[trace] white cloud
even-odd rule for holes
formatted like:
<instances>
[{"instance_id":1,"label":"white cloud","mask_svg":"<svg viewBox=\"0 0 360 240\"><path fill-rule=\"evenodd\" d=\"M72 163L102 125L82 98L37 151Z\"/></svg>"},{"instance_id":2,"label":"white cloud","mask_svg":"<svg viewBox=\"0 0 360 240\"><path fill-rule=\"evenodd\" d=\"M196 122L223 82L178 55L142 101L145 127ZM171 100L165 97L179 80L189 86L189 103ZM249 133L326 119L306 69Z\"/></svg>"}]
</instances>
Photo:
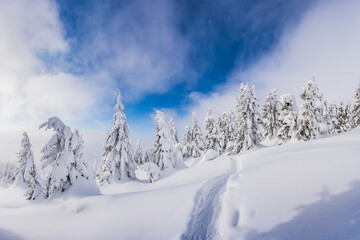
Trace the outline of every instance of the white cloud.
<instances>
[{"instance_id":1,"label":"white cloud","mask_svg":"<svg viewBox=\"0 0 360 240\"><path fill-rule=\"evenodd\" d=\"M116 79L118 85L123 91L125 99L135 100L141 98L144 94L155 93L163 93L179 82L185 79L180 77L184 74L184 66L188 51L189 43L176 29L176 8L171 1L159 0L149 1L136 0L125 3L121 8L115 8L109 11L109 6L97 1L93 1L96 9L94 16L86 16L87 27L94 32L82 46L81 60L90 62L95 65L96 71L105 72L112 76Z\"/></svg>"},{"instance_id":2,"label":"white cloud","mask_svg":"<svg viewBox=\"0 0 360 240\"><path fill-rule=\"evenodd\" d=\"M103 99L107 88L101 81L94 81L96 75L91 78L80 77L65 73L59 69L49 72L41 59L42 54L53 56L66 53L69 47L64 37L64 32L58 15L58 11L55 1L45 0L15 0L11 1L0 1L0 122L0 161L14 160L19 147L22 131L27 131L33 142L35 153L39 158L40 147L45 144L52 132L45 132L37 128L42 122L55 115L63 119L66 124L72 126L88 119L90 115L94 116L97 112L96 104ZM94 155L91 151L95 148L89 148L89 155ZM94 132L85 136L94 136ZM98 135L103 134L99 130Z\"/></svg>"},{"instance_id":3,"label":"white cloud","mask_svg":"<svg viewBox=\"0 0 360 240\"><path fill-rule=\"evenodd\" d=\"M246 71L235 69L228 82L222 86L218 86L214 92L206 96L197 95L193 100L193 105L188 109L189 114L177 120L180 126L191 123L191 110L199 113L202 122L208 107L214 108L214 112L218 114L230 107L234 108L237 91L241 81L250 82L255 81L257 88L257 96L263 101L268 91L275 87L279 95L287 93L298 95L307 81L313 76L317 78L320 89L324 94L325 98L331 101L336 100L352 101L354 91L360 77L360 2L356 0L330 1L321 2L307 12L296 27L285 32L280 42L269 55L264 57Z\"/></svg>"}]
</instances>

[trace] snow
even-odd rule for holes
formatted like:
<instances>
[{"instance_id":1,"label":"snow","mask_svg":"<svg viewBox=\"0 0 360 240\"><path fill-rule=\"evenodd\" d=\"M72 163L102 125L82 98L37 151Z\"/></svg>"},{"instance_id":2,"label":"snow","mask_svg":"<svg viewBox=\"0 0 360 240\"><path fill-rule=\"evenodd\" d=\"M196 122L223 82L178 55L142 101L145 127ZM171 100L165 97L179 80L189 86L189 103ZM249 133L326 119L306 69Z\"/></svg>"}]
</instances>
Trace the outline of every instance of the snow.
<instances>
[{"instance_id":1,"label":"snow","mask_svg":"<svg viewBox=\"0 0 360 240\"><path fill-rule=\"evenodd\" d=\"M162 173L158 181L150 184L143 181L132 181L103 185L100 193L83 192L77 195L69 192L52 199L37 199L29 202L23 198L23 189L15 187L0 187L0 239L150 239L233 239L256 240L305 240L360 239L360 192L359 181L360 129L355 129L348 132L305 142L288 143L280 146L260 146L256 149L231 156L222 155L212 160L199 163L193 157L184 163L190 167L182 169L167 168ZM77 192L82 187L78 184L79 189L74 186L67 191Z\"/></svg>"}]
</instances>

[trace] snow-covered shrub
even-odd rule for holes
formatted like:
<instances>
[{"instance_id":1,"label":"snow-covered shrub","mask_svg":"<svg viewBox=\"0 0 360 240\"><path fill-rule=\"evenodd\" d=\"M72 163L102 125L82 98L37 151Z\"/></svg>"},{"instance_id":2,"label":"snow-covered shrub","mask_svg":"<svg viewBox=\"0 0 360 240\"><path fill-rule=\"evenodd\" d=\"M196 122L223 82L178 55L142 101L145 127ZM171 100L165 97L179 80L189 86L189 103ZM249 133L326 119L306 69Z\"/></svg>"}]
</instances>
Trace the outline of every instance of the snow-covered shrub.
<instances>
[{"instance_id":1,"label":"snow-covered shrub","mask_svg":"<svg viewBox=\"0 0 360 240\"><path fill-rule=\"evenodd\" d=\"M155 182L159 179L161 171L160 170L158 166L155 163L149 162L144 163L144 164L137 166L136 171L135 169L136 178L140 180L146 180L150 182L151 183Z\"/></svg>"}]
</instances>

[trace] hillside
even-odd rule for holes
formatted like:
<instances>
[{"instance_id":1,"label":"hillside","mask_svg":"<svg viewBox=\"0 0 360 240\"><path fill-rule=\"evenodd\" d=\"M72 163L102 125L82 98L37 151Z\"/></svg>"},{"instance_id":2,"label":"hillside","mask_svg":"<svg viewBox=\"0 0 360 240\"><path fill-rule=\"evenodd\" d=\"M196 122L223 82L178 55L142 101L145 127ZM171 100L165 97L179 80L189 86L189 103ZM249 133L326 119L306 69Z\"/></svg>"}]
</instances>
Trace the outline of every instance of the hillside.
<instances>
[{"instance_id":1,"label":"hillside","mask_svg":"<svg viewBox=\"0 0 360 240\"><path fill-rule=\"evenodd\" d=\"M101 189L101 194L90 195L85 192L75 195L70 192L50 201L42 200L28 201L23 198L23 190L14 188L0 188L0 239L165 239L233 239L256 240L303 240L360 239L360 129L355 129L350 132L312 141L291 143L280 146L263 146L249 152L231 156L220 156L214 160L197 164L191 158L186 164L191 167L180 170L166 171L158 182L151 184L138 181L108 185Z\"/></svg>"}]
</instances>

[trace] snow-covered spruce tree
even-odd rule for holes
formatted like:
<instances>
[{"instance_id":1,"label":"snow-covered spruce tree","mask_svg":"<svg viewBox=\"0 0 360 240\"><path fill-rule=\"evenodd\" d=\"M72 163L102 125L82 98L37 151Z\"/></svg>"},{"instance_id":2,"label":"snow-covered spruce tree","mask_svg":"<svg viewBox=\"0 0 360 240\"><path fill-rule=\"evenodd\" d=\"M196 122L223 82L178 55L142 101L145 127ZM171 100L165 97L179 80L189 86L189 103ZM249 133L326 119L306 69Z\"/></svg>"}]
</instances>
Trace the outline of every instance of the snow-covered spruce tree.
<instances>
[{"instance_id":1,"label":"snow-covered spruce tree","mask_svg":"<svg viewBox=\"0 0 360 240\"><path fill-rule=\"evenodd\" d=\"M204 127L206 131L206 134L204 138L204 150L206 151L210 149L211 149L219 153L221 153L221 149L220 146L218 129L215 118L213 117L212 110L210 109L208 109L206 118L204 123Z\"/></svg>"},{"instance_id":2,"label":"snow-covered spruce tree","mask_svg":"<svg viewBox=\"0 0 360 240\"><path fill-rule=\"evenodd\" d=\"M246 118L244 118L246 124L245 125L244 144L243 149L247 150L259 144L263 137L261 133L261 126L258 124L262 122L260 112L260 108L257 97L256 96L255 89L255 85L253 84L249 92L249 102L248 111L246 115Z\"/></svg>"},{"instance_id":3,"label":"snow-covered spruce tree","mask_svg":"<svg viewBox=\"0 0 360 240\"><path fill-rule=\"evenodd\" d=\"M122 97L120 92L118 92L117 103L115 107L114 106L115 113L113 117L113 121L112 128L105 138L101 159L100 168L96 176L97 180L100 185L106 182L110 183L114 180L135 179L135 172L136 164L133 158L133 152L129 136L129 129L124 112L124 106L122 102Z\"/></svg>"},{"instance_id":4,"label":"snow-covered spruce tree","mask_svg":"<svg viewBox=\"0 0 360 240\"><path fill-rule=\"evenodd\" d=\"M247 107L249 104L248 93L249 89L247 83L245 86L242 82L239 89L239 93L236 99L237 103L236 108L236 119L234 135L234 143L228 150L233 153L238 153L243 149L244 139L245 122L244 119L244 112L246 112Z\"/></svg>"},{"instance_id":5,"label":"snow-covered spruce tree","mask_svg":"<svg viewBox=\"0 0 360 240\"><path fill-rule=\"evenodd\" d=\"M303 101L302 105L300 107L297 120L297 128L296 135L297 139L306 141L317 138L318 134L318 128L317 121L315 118L315 107L313 91L312 81L309 81L305 87L303 91L300 96Z\"/></svg>"},{"instance_id":6,"label":"snow-covered spruce tree","mask_svg":"<svg viewBox=\"0 0 360 240\"><path fill-rule=\"evenodd\" d=\"M176 167L184 166L184 159L182 151L182 143L179 143L178 138L177 130L176 125L174 120L170 116L170 119L168 123L168 125L170 129L170 133L173 144L173 148L175 164Z\"/></svg>"},{"instance_id":7,"label":"snow-covered spruce tree","mask_svg":"<svg viewBox=\"0 0 360 240\"><path fill-rule=\"evenodd\" d=\"M297 114L298 109L296 104L294 95L288 94L286 94L279 97L279 110L280 114L279 118L280 128L277 135L279 143L280 144L286 143L288 141L293 138L296 132L297 126L296 124Z\"/></svg>"},{"instance_id":8,"label":"snow-covered spruce tree","mask_svg":"<svg viewBox=\"0 0 360 240\"><path fill-rule=\"evenodd\" d=\"M170 118L169 123L168 121L169 128L170 126L170 131L173 141L173 142L177 143L179 142L178 139L178 135L175 122L173 118Z\"/></svg>"},{"instance_id":9,"label":"snow-covered spruce tree","mask_svg":"<svg viewBox=\"0 0 360 240\"><path fill-rule=\"evenodd\" d=\"M323 96L318 87L315 78L312 78L305 86L300 96L303 101L302 105L301 105L297 121L297 125L298 127L296 135L299 140L305 140L305 141L316 138L320 135L325 135L329 133L329 128L328 130L329 123L329 119L327 105L326 101L323 100Z\"/></svg>"},{"instance_id":10,"label":"snow-covered spruce tree","mask_svg":"<svg viewBox=\"0 0 360 240\"><path fill-rule=\"evenodd\" d=\"M50 170L46 174L43 187L47 198L54 195L59 191L65 191L72 185L73 185L79 176L86 178L88 178L86 166L82 160L82 140L79 133L73 134L70 128L63 123L59 118L53 117L41 125L40 128L53 129L55 133L46 145L42 149L41 151L43 155L41 159L43 163L42 168Z\"/></svg>"},{"instance_id":11,"label":"snow-covered spruce tree","mask_svg":"<svg viewBox=\"0 0 360 240\"><path fill-rule=\"evenodd\" d=\"M274 88L271 92L267 94L265 106L264 104L263 109L263 117L264 137L270 139L271 139L276 136L280 126L279 123L279 108L276 91Z\"/></svg>"},{"instance_id":12,"label":"snow-covered spruce tree","mask_svg":"<svg viewBox=\"0 0 360 240\"><path fill-rule=\"evenodd\" d=\"M198 123L197 116L195 112L193 112L192 115L192 121L191 138L191 142L190 144L191 148L190 152L192 157L196 158L201 156L201 152L203 148L202 143L203 142L202 138L202 134L201 129Z\"/></svg>"},{"instance_id":13,"label":"snow-covered spruce tree","mask_svg":"<svg viewBox=\"0 0 360 240\"><path fill-rule=\"evenodd\" d=\"M17 167L18 166L14 163L16 162L11 162L7 161L2 167L1 172L1 181L8 186L12 184L13 184L15 178L14 177L16 173Z\"/></svg>"},{"instance_id":14,"label":"snow-covered spruce tree","mask_svg":"<svg viewBox=\"0 0 360 240\"><path fill-rule=\"evenodd\" d=\"M360 82L359 80L359 84L355 92L355 103L352 112L352 119L353 127L359 127L360 125Z\"/></svg>"},{"instance_id":15,"label":"snow-covered spruce tree","mask_svg":"<svg viewBox=\"0 0 360 240\"><path fill-rule=\"evenodd\" d=\"M154 162L155 160L154 152L155 152L152 147L148 149L147 149L144 154L144 160L145 164L147 162Z\"/></svg>"},{"instance_id":16,"label":"snow-covered spruce tree","mask_svg":"<svg viewBox=\"0 0 360 240\"><path fill-rule=\"evenodd\" d=\"M174 141L172 136L170 128L166 122L165 118L164 113L158 110L155 110L156 112L155 120L156 124L156 139L153 145L154 155L154 163L162 170L169 167L180 167L181 161L183 162L182 155L180 150L178 146Z\"/></svg>"},{"instance_id":17,"label":"snow-covered spruce tree","mask_svg":"<svg viewBox=\"0 0 360 240\"><path fill-rule=\"evenodd\" d=\"M38 177L36 172L36 168L34 162L34 158L33 153L31 148L32 146L29 138L26 132L24 132L23 137L21 143L21 149L18 154L19 164L14 177L14 182L15 184L26 188L26 191L24 195L28 201L30 199L34 200L40 192L41 187L39 186Z\"/></svg>"},{"instance_id":18,"label":"snow-covered spruce tree","mask_svg":"<svg viewBox=\"0 0 360 240\"><path fill-rule=\"evenodd\" d=\"M237 116L235 134L235 141L234 145L231 149L233 153L238 153L243 150L248 150L253 147L259 144L262 139L261 131L258 124L261 120L258 101L255 92L255 87L253 84L250 90L248 86L242 83L239 90L239 94L237 98Z\"/></svg>"},{"instance_id":19,"label":"snow-covered spruce tree","mask_svg":"<svg viewBox=\"0 0 360 240\"><path fill-rule=\"evenodd\" d=\"M78 130L79 129L75 129L73 135L72 133L71 142L71 147L74 155L75 163L75 169L77 169L77 173L72 177L77 178L78 178L78 172L81 177L83 177L89 180L89 168L88 164L84 161L83 157L84 153L84 141L82 136Z\"/></svg>"},{"instance_id":20,"label":"snow-covered spruce tree","mask_svg":"<svg viewBox=\"0 0 360 240\"><path fill-rule=\"evenodd\" d=\"M331 134L336 134L341 132L341 128L339 124L338 117L338 112L336 103L335 102L331 104L330 105L328 110L329 118L329 130Z\"/></svg>"},{"instance_id":21,"label":"snow-covered spruce tree","mask_svg":"<svg viewBox=\"0 0 360 240\"><path fill-rule=\"evenodd\" d=\"M341 132L345 132L350 130L351 128L351 107L350 103L346 104L343 104L345 103L341 101L338 107L338 112L337 117L339 125L340 131Z\"/></svg>"},{"instance_id":22,"label":"snow-covered spruce tree","mask_svg":"<svg viewBox=\"0 0 360 240\"><path fill-rule=\"evenodd\" d=\"M324 99L323 95L320 91L317 85L316 79L312 78L309 82L311 84L307 83L311 86L312 93L313 91L314 111L315 120L316 122L318 135L325 135L329 133L329 128L328 130L329 123L328 108L327 103Z\"/></svg>"},{"instance_id":23,"label":"snow-covered spruce tree","mask_svg":"<svg viewBox=\"0 0 360 240\"><path fill-rule=\"evenodd\" d=\"M145 162L144 160L143 151L141 145L140 139L138 138L136 143L136 147L134 155L134 160L137 165L140 165L144 163Z\"/></svg>"},{"instance_id":24,"label":"snow-covered spruce tree","mask_svg":"<svg viewBox=\"0 0 360 240\"><path fill-rule=\"evenodd\" d=\"M182 142L182 153L184 158L188 158L191 157L191 148L192 136L190 127L187 124L185 127L185 131Z\"/></svg>"},{"instance_id":25,"label":"snow-covered spruce tree","mask_svg":"<svg viewBox=\"0 0 360 240\"><path fill-rule=\"evenodd\" d=\"M227 111L223 112L221 116L220 115L218 119L219 131L219 138L221 150L223 152L225 152L230 141L231 135L230 130L231 132L231 125L230 112L225 112Z\"/></svg>"}]
</instances>

